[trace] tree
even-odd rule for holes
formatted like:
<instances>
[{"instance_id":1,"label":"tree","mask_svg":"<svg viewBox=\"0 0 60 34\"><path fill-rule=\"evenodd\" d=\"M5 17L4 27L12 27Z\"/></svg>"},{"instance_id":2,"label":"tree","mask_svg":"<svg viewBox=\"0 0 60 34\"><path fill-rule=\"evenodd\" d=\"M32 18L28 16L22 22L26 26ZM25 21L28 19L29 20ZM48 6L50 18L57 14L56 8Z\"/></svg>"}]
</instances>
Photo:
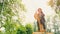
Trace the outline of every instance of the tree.
<instances>
[{"instance_id":1,"label":"tree","mask_svg":"<svg viewBox=\"0 0 60 34\"><path fill-rule=\"evenodd\" d=\"M22 5L22 0L0 0L0 25L1 23L0 28L3 27L5 28L5 33L3 34L16 34L16 30L18 26L19 27L18 25L22 25L19 23L21 22L19 16L19 11L21 12L23 9L25 12L25 8L23 4ZM13 18L15 15L17 19L13 19ZM18 10L18 9L19 9L20 10Z\"/></svg>"},{"instance_id":2,"label":"tree","mask_svg":"<svg viewBox=\"0 0 60 34\"><path fill-rule=\"evenodd\" d=\"M59 26L60 24L59 23L60 21L59 20L60 20L60 0L50 0L48 4L54 9L56 14L54 17L52 17L53 18L53 23L54 23L54 30L55 30L55 34L58 34L59 32L60 27ZM53 1L51 2L51 1ZM51 4L52 3L52 4Z\"/></svg>"}]
</instances>

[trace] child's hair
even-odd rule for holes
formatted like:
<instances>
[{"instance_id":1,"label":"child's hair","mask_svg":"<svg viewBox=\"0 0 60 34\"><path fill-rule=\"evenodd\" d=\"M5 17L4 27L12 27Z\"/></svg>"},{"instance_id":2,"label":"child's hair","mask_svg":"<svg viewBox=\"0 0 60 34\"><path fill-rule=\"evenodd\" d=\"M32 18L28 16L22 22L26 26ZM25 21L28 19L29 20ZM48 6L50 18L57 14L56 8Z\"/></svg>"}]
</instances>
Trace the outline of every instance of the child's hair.
<instances>
[{"instance_id":1,"label":"child's hair","mask_svg":"<svg viewBox=\"0 0 60 34\"><path fill-rule=\"evenodd\" d=\"M40 8L38 8L38 12L42 12L42 9Z\"/></svg>"}]
</instances>

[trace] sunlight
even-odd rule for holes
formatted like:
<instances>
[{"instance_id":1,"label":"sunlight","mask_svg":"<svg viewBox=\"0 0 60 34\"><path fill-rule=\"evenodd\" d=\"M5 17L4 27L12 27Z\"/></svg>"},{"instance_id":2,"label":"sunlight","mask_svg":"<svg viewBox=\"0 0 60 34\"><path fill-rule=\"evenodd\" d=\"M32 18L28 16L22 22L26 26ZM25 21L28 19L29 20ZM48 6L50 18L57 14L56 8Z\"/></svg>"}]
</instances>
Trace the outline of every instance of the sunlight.
<instances>
[{"instance_id":1,"label":"sunlight","mask_svg":"<svg viewBox=\"0 0 60 34\"><path fill-rule=\"evenodd\" d=\"M39 7L42 8L43 11L46 16L49 15L55 14L54 10L49 6L47 4L48 0L23 0L23 2L25 5L27 10L26 17L26 22L33 22L35 19L34 20L34 16L35 10L36 12ZM27 21L27 20L28 20L29 21Z\"/></svg>"}]
</instances>

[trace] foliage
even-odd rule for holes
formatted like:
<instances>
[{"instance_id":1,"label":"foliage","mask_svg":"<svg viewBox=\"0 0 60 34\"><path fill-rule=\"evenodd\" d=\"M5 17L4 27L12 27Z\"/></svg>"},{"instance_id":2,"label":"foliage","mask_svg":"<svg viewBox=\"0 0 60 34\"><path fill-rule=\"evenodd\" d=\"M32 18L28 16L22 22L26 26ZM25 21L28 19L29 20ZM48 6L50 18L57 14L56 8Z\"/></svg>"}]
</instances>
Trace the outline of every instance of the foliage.
<instances>
[{"instance_id":1,"label":"foliage","mask_svg":"<svg viewBox=\"0 0 60 34\"><path fill-rule=\"evenodd\" d=\"M2 27L6 28L3 30L5 31L4 34L32 34L32 28L30 24L28 24L24 27L21 23L21 19L22 20L19 16L19 11L21 13L22 10L25 11L25 8L22 2L22 0L0 0L1 1L3 2L0 2L0 25L1 23L0 28ZM3 34L1 31L0 34ZM15 19L14 20L14 18L15 18Z\"/></svg>"},{"instance_id":2,"label":"foliage","mask_svg":"<svg viewBox=\"0 0 60 34\"><path fill-rule=\"evenodd\" d=\"M0 32L0 34L3 34L3 32Z\"/></svg>"},{"instance_id":3,"label":"foliage","mask_svg":"<svg viewBox=\"0 0 60 34\"><path fill-rule=\"evenodd\" d=\"M50 5L48 6L50 6L54 9L57 14L60 14L60 0L50 0L48 4Z\"/></svg>"},{"instance_id":4,"label":"foliage","mask_svg":"<svg viewBox=\"0 0 60 34\"><path fill-rule=\"evenodd\" d=\"M24 27L26 27L26 30L27 34L32 34L33 31L32 28L31 24L28 24Z\"/></svg>"},{"instance_id":5,"label":"foliage","mask_svg":"<svg viewBox=\"0 0 60 34\"><path fill-rule=\"evenodd\" d=\"M18 13L20 12L16 9L19 9L21 13L21 10L25 10L25 8L23 4L22 5L22 0L0 0L1 1L3 2L0 2L0 25L1 23L0 28L3 27L5 28L5 33L3 34L16 34L17 30L17 29L19 26L17 25L20 25L20 21L21 23ZM12 18L14 17L12 16L16 16L18 18L16 20Z\"/></svg>"},{"instance_id":6,"label":"foliage","mask_svg":"<svg viewBox=\"0 0 60 34\"><path fill-rule=\"evenodd\" d=\"M57 0L57 3L56 3L58 7L60 4L60 0Z\"/></svg>"},{"instance_id":7,"label":"foliage","mask_svg":"<svg viewBox=\"0 0 60 34\"><path fill-rule=\"evenodd\" d=\"M26 34L26 29L23 25L19 25L21 26L17 29L17 34Z\"/></svg>"},{"instance_id":8,"label":"foliage","mask_svg":"<svg viewBox=\"0 0 60 34\"><path fill-rule=\"evenodd\" d=\"M52 8L54 5L54 4L53 0L51 0L48 2L48 6L49 4Z\"/></svg>"},{"instance_id":9,"label":"foliage","mask_svg":"<svg viewBox=\"0 0 60 34\"><path fill-rule=\"evenodd\" d=\"M28 24L24 27L25 26L21 25L20 26L17 30L17 34L32 34L33 30L32 32L32 28L30 24Z\"/></svg>"},{"instance_id":10,"label":"foliage","mask_svg":"<svg viewBox=\"0 0 60 34\"><path fill-rule=\"evenodd\" d=\"M55 10L56 14L53 18L52 16L53 20L53 22L52 20L53 24L54 28L53 26L54 32L56 34L60 34L59 32L60 32L59 28L60 30L60 25L59 27L60 23L59 25L60 21L60 0L52 0L48 1L51 3L53 2L51 2L49 1L53 1L54 1L53 4L53 7L52 8ZM51 6L51 4L49 5Z\"/></svg>"}]
</instances>

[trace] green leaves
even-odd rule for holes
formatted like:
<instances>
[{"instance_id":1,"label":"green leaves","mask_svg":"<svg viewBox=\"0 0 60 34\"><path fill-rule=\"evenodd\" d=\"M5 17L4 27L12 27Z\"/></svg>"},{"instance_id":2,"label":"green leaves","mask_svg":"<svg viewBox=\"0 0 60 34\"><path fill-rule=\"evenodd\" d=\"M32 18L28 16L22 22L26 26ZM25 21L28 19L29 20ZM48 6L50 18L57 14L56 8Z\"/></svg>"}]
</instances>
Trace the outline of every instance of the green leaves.
<instances>
[{"instance_id":1,"label":"green leaves","mask_svg":"<svg viewBox=\"0 0 60 34\"><path fill-rule=\"evenodd\" d=\"M3 15L5 16L9 14L11 16L15 15L14 14L14 13L10 7L5 7L4 10Z\"/></svg>"},{"instance_id":2,"label":"green leaves","mask_svg":"<svg viewBox=\"0 0 60 34\"><path fill-rule=\"evenodd\" d=\"M57 0L57 3L56 3L58 7L60 4L60 0Z\"/></svg>"},{"instance_id":3,"label":"green leaves","mask_svg":"<svg viewBox=\"0 0 60 34\"><path fill-rule=\"evenodd\" d=\"M32 34L33 30L32 32L32 28L31 24L28 24L25 26L27 31L26 30L27 34Z\"/></svg>"},{"instance_id":4,"label":"green leaves","mask_svg":"<svg viewBox=\"0 0 60 34\"><path fill-rule=\"evenodd\" d=\"M51 0L48 2L48 6L49 4L52 8L54 5L54 4L53 0Z\"/></svg>"},{"instance_id":5,"label":"green leaves","mask_svg":"<svg viewBox=\"0 0 60 34\"><path fill-rule=\"evenodd\" d=\"M23 4L20 4L20 8L25 11L26 10Z\"/></svg>"},{"instance_id":6,"label":"green leaves","mask_svg":"<svg viewBox=\"0 0 60 34\"><path fill-rule=\"evenodd\" d=\"M24 26L20 26L21 25L20 22L21 22L22 18L19 18L19 15L17 14L22 11L21 10L25 10L25 8L24 5L22 4L22 0L3 0L3 2L2 3L0 3L0 23L3 21L4 22L4 25L3 24L1 24L1 27L4 27L5 28L5 33L4 34L16 34L17 33L17 29L18 29L18 33L21 33L21 34L26 34L26 28ZM15 20L13 20L13 18L12 18L13 16L17 16L17 20L16 21ZM19 9L19 10L18 10ZM3 17L2 16L3 16ZM3 26L2 25L3 25ZM20 27L19 27L20 26Z\"/></svg>"},{"instance_id":7,"label":"green leaves","mask_svg":"<svg viewBox=\"0 0 60 34\"><path fill-rule=\"evenodd\" d=\"M4 3L0 3L0 12L2 10L3 4Z\"/></svg>"},{"instance_id":8,"label":"green leaves","mask_svg":"<svg viewBox=\"0 0 60 34\"><path fill-rule=\"evenodd\" d=\"M26 28L22 25L21 24L17 31L17 34L26 34Z\"/></svg>"},{"instance_id":9,"label":"green leaves","mask_svg":"<svg viewBox=\"0 0 60 34\"><path fill-rule=\"evenodd\" d=\"M32 32L32 28L30 24L28 24L24 27L25 26L21 25L20 26L17 30L17 34L32 34L33 30Z\"/></svg>"}]
</instances>

